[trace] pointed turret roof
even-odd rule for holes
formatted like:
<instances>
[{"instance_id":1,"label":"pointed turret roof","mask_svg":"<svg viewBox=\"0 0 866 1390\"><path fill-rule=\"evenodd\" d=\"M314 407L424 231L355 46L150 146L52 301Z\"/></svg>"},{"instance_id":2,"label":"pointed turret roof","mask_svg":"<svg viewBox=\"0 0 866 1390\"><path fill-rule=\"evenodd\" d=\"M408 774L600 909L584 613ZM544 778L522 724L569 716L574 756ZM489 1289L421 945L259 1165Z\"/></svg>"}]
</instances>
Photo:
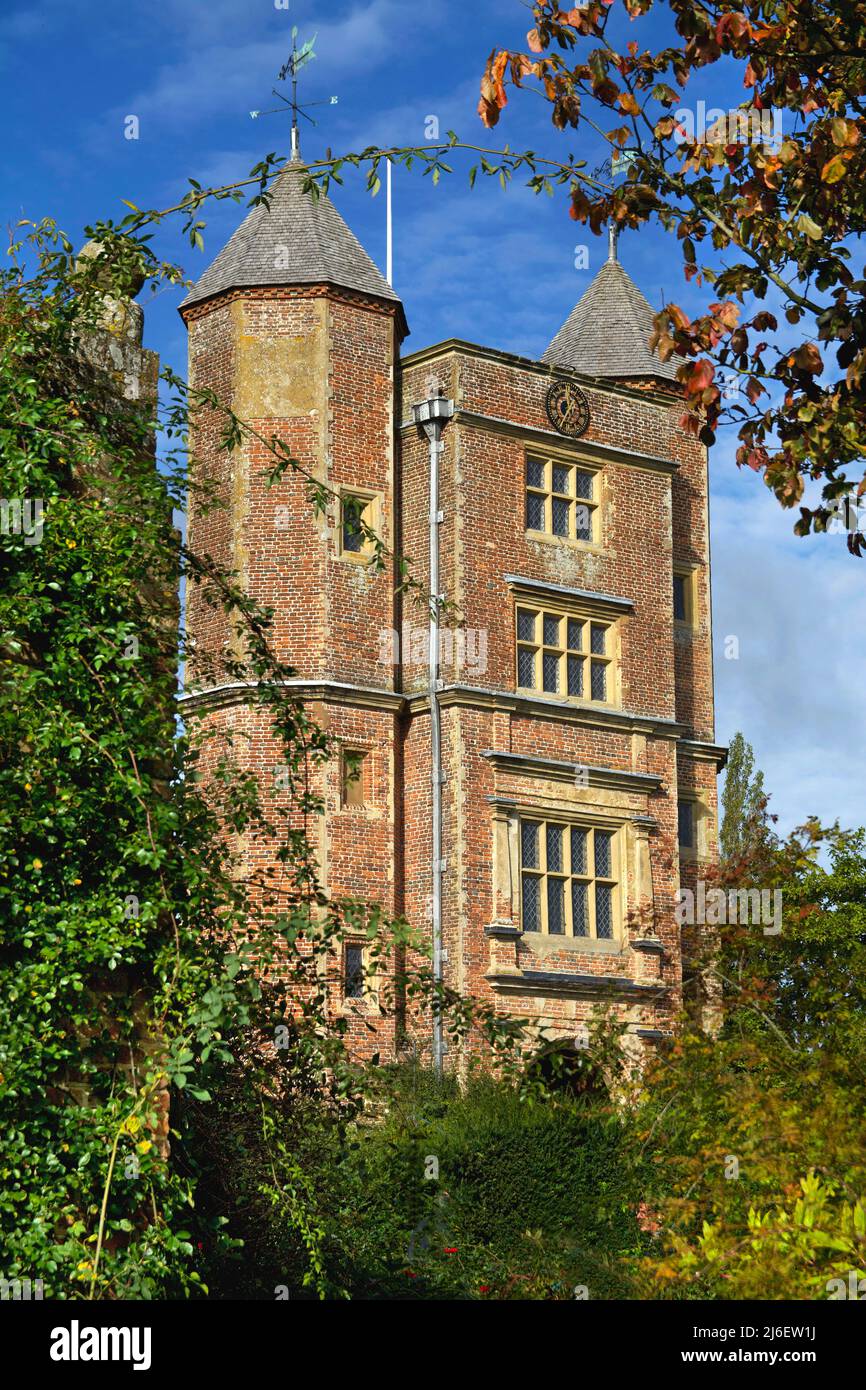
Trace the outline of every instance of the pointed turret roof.
<instances>
[{"instance_id":1,"label":"pointed turret roof","mask_svg":"<svg viewBox=\"0 0 866 1390\"><path fill-rule=\"evenodd\" d=\"M651 306L619 262L616 253L616 236L611 234L609 256L543 354L542 361L571 368L589 376L618 379L653 378L674 382L676 378L676 361L663 362L649 347L654 315Z\"/></svg>"},{"instance_id":2,"label":"pointed turret roof","mask_svg":"<svg viewBox=\"0 0 866 1390\"><path fill-rule=\"evenodd\" d=\"M182 302L181 310L227 290L246 287L284 286L328 283L400 304L400 300L326 195L314 199L302 186L307 168L295 159L286 165L271 187L270 207L261 204L252 209Z\"/></svg>"}]
</instances>

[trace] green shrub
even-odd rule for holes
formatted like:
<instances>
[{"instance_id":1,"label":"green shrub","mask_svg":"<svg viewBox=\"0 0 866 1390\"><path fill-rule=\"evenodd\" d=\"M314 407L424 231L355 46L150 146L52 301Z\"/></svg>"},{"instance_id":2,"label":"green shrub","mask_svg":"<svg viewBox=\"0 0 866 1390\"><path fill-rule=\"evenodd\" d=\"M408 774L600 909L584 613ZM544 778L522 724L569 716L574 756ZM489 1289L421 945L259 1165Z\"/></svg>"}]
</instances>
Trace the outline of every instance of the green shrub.
<instances>
[{"instance_id":1,"label":"green shrub","mask_svg":"<svg viewBox=\"0 0 866 1390\"><path fill-rule=\"evenodd\" d=\"M220 1152L211 1154L211 1175L217 1174L224 1206L209 1215L229 1214L228 1234L244 1242L233 1271L225 1264L206 1275L215 1296L273 1297L277 1285L288 1285L291 1297L303 1296L304 1243L261 1195L272 1162L296 1190L302 1173L308 1218L319 1232L329 1293L365 1298L574 1298L576 1286L585 1286L591 1299L632 1297L625 1257L641 1244L634 1211L638 1199L629 1191L620 1160L621 1121L609 1105L555 1097L522 1099L515 1089L489 1078L474 1079L464 1091L415 1067L390 1073L381 1112L347 1124L325 1105L311 1100L282 1107L276 1121L286 1152L279 1157L259 1138L252 1138L241 1100L222 1113L210 1133ZM291 1154L292 1174L284 1167Z\"/></svg>"}]
</instances>

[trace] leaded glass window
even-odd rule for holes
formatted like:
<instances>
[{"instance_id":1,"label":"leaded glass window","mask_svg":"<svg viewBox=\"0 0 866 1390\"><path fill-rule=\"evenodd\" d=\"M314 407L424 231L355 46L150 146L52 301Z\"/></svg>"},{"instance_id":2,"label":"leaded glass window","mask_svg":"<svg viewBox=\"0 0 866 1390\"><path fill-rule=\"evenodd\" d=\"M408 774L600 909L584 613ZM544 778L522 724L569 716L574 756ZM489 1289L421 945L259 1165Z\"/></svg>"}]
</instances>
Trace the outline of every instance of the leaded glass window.
<instances>
[{"instance_id":1,"label":"leaded glass window","mask_svg":"<svg viewBox=\"0 0 866 1390\"><path fill-rule=\"evenodd\" d=\"M536 456L526 456L526 529L568 539L591 542L596 539L596 516L598 504L596 493L596 477L593 471L574 463L568 463Z\"/></svg>"},{"instance_id":2,"label":"leaded glass window","mask_svg":"<svg viewBox=\"0 0 866 1390\"><path fill-rule=\"evenodd\" d=\"M616 864L616 836L614 831L596 827L569 825L558 821L522 818L520 822L521 926L525 932L612 940L618 933L618 882Z\"/></svg>"},{"instance_id":3,"label":"leaded glass window","mask_svg":"<svg viewBox=\"0 0 866 1390\"><path fill-rule=\"evenodd\" d=\"M345 948L344 957L344 997L349 998L362 998L364 993L364 970L363 947L359 945L347 944Z\"/></svg>"},{"instance_id":4,"label":"leaded glass window","mask_svg":"<svg viewBox=\"0 0 866 1390\"><path fill-rule=\"evenodd\" d=\"M613 624L595 621L547 608L533 608L522 604L517 607L516 622L517 652L517 685L519 689L535 690L565 698L587 699L602 703L611 703L613 699L612 668L614 648Z\"/></svg>"}]
</instances>

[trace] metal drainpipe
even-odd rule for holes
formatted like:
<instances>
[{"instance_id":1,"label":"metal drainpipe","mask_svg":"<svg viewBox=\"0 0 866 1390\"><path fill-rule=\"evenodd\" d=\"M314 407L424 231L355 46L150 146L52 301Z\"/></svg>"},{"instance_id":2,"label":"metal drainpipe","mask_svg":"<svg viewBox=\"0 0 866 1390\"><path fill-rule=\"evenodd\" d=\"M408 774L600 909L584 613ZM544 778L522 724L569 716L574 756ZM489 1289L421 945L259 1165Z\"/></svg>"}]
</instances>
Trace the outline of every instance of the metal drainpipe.
<instances>
[{"instance_id":1,"label":"metal drainpipe","mask_svg":"<svg viewBox=\"0 0 866 1390\"><path fill-rule=\"evenodd\" d=\"M453 414L453 402L440 396L433 396L412 408L414 421L426 433L429 449L429 584L430 600L429 657L429 693L431 744L432 822L431 868L432 872L432 936L434 981L441 983L443 974L442 935L442 770L440 709L438 701L439 679L439 607L444 596L440 592L439 561L439 527L442 517L439 507L439 456L443 448L441 437L446 424ZM437 1074L442 1075L444 1054L443 1021L438 1010L433 1011L433 1065Z\"/></svg>"}]
</instances>

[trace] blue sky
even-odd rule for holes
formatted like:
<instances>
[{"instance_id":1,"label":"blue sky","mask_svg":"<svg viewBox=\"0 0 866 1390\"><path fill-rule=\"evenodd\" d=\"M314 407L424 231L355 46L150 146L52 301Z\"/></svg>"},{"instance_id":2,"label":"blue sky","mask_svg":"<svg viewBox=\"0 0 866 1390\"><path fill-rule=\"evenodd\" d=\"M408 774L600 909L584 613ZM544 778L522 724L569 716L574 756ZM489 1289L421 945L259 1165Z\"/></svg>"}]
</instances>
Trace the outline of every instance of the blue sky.
<instances>
[{"instance_id":1,"label":"blue sky","mask_svg":"<svg viewBox=\"0 0 866 1390\"><path fill-rule=\"evenodd\" d=\"M6 136L0 156L3 221L51 216L77 241L91 219L124 216L123 198L142 206L168 206L184 192L188 175L206 185L242 177L263 153L285 150L289 132L282 116L249 119L249 110L276 105L269 94L297 23L302 38L319 35L304 85L309 100L338 95L338 105L319 108L320 125L301 134L306 157L382 144L422 144L427 117L477 143L531 148L558 158L573 149L593 167L606 153L598 135L552 130L547 104L536 94L515 95L497 131L485 133L475 113L480 73L493 46L522 47L531 12L517 0L437 0L436 4L302 0L228 0L125 0L42 0L38 6L6 0L0 23L0 104ZM813 813L845 825L866 824L866 791L855 750L863 744L866 656L857 646L866 562L849 557L842 537L794 538L792 523L756 477L737 472L730 433L711 452L711 473L718 740L726 742L738 727L753 744L783 829ZM565 195L536 198L524 188L483 181L470 191L463 171L434 186L419 174L396 171L394 276L411 328L407 351L453 335L530 356L539 355L601 264L607 248L569 220ZM657 228L623 236L620 259L654 306L673 298L689 311L698 309L698 292L683 283L678 250ZM367 196L361 177L349 171L333 199L376 261L385 266L384 200ZM204 256L181 242L176 226L162 228L154 247L198 276L243 214L228 202L208 210ZM146 308L145 342L179 371L185 368L185 332L175 309L181 292L163 291ZM689 94L728 108L743 95L723 70ZM575 246L589 242L589 270L575 270ZM139 139L124 138L125 117L138 116ZM727 636L739 638L738 660L723 656Z\"/></svg>"}]
</instances>

